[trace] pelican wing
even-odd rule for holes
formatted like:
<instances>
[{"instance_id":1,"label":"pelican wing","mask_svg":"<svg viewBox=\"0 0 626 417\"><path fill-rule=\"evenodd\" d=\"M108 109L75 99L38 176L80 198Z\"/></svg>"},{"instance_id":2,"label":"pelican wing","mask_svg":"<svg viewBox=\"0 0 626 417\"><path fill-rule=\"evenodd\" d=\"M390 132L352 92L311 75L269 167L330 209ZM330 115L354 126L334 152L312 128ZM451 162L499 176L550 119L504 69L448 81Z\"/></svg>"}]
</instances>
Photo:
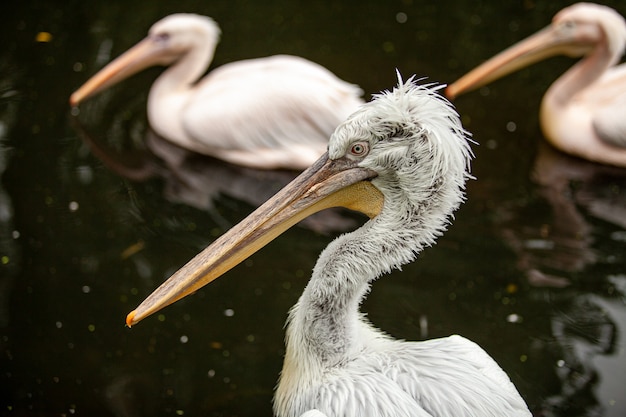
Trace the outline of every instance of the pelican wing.
<instances>
[{"instance_id":1,"label":"pelican wing","mask_svg":"<svg viewBox=\"0 0 626 417\"><path fill-rule=\"evenodd\" d=\"M422 407L419 402L398 387L398 383L388 375L378 373L373 369L348 369L333 375L327 375L326 381L310 396L308 401L318 409L324 411L328 414L349 417L357 417L370 415L375 416L414 417L438 417L437 413L432 413Z\"/></svg>"},{"instance_id":2,"label":"pelican wing","mask_svg":"<svg viewBox=\"0 0 626 417\"><path fill-rule=\"evenodd\" d=\"M201 146L211 150L213 154L236 163L264 160L266 165L279 167L284 163L291 165L296 161L301 161L302 168L309 166L326 150L328 139L336 127L361 105L360 89L339 79L323 67L298 57L286 56L275 56L268 58L240 61L213 70L202 82L184 114L184 127L189 136Z\"/></svg>"},{"instance_id":3,"label":"pelican wing","mask_svg":"<svg viewBox=\"0 0 626 417\"><path fill-rule=\"evenodd\" d=\"M595 132L601 140L608 144L619 148L626 149L626 119L624 111L626 108L626 95L622 95L614 106L606 107L594 114L592 125Z\"/></svg>"},{"instance_id":4,"label":"pelican wing","mask_svg":"<svg viewBox=\"0 0 626 417\"><path fill-rule=\"evenodd\" d=\"M472 341L457 335L415 343L410 343L394 341L398 349L389 351L390 365L384 372L394 379L401 389L409 394L433 416L474 416L477 410L481 411L481 416L492 416L496 409L500 416L521 417L529 417L529 411L507 375L485 351Z\"/></svg>"},{"instance_id":5,"label":"pelican wing","mask_svg":"<svg viewBox=\"0 0 626 417\"><path fill-rule=\"evenodd\" d=\"M325 374L321 383L307 394L301 406L305 408L309 405L331 415L355 416L370 415L384 416L439 417L449 416L468 417L476 415L477 410L484 417L529 417L528 409L506 374L489 355L476 344L460 336L452 336L414 343L386 339L369 351L362 352L356 359L344 367L332 370Z\"/></svg>"},{"instance_id":6,"label":"pelican wing","mask_svg":"<svg viewBox=\"0 0 626 417\"><path fill-rule=\"evenodd\" d=\"M626 64L612 68L603 75L601 79L590 87L582 91L576 98L579 103L589 103L590 108L589 110L593 115L592 126L594 131L601 140L610 145L626 149L626 119L624 112L626 105Z\"/></svg>"}]
</instances>

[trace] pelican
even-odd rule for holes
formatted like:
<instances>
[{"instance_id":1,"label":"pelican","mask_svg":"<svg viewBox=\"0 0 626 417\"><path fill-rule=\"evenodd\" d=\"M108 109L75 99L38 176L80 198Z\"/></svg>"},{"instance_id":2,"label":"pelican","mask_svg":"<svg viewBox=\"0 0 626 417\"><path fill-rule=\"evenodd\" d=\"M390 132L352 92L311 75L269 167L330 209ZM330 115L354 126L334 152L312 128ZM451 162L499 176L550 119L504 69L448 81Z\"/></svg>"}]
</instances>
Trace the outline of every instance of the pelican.
<instances>
[{"instance_id":1,"label":"pelican","mask_svg":"<svg viewBox=\"0 0 626 417\"><path fill-rule=\"evenodd\" d=\"M544 136L558 149L575 156L603 164L626 167L626 119L623 112L626 107L626 64L616 66L623 54L626 46L626 24L623 17L609 7L588 3L578 3L564 9L555 15L551 25L495 56L462 77L447 88L446 95L452 98L502 77L520 68L558 54L583 58L550 86L542 100L539 117Z\"/></svg>"},{"instance_id":2,"label":"pelican","mask_svg":"<svg viewBox=\"0 0 626 417\"><path fill-rule=\"evenodd\" d=\"M359 306L370 289L371 283L381 275L412 261L423 248L432 245L447 226L453 213L463 200L471 155L468 136L451 104L439 93L440 85L417 83L413 77L404 83L398 74L399 84L395 89L377 95L348 118L331 136L327 153L282 190L180 269L127 316L127 325L131 326L162 308L191 293L226 272L295 223L314 212L333 206L342 206L365 213L371 218L361 228L336 238L320 255L309 282L295 306L289 312L286 334L286 356L274 400L274 414L280 417L311 416L456 416L530 416L527 406L506 374L487 353L476 344L458 335L421 342L408 342L393 339L369 323L359 311Z\"/></svg>"},{"instance_id":3,"label":"pelican","mask_svg":"<svg viewBox=\"0 0 626 417\"><path fill-rule=\"evenodd\" d=\"M221 159L234 164L263 169L287 168L301 170L307 168L325 152L328 138L335 128L362 103L360 87L345 82L323 67L300 57L283 55L233 62L217 68L200 80L212 60L220 35L220 28L211 18L193 14L172 14L152 25L147 37L102 69L70 96L70 106L77 106L88 97L148 67L156 65L169 66L150 88L147 112L150 125L161 136L184 148Z\"/></svg>"}]
</instances>

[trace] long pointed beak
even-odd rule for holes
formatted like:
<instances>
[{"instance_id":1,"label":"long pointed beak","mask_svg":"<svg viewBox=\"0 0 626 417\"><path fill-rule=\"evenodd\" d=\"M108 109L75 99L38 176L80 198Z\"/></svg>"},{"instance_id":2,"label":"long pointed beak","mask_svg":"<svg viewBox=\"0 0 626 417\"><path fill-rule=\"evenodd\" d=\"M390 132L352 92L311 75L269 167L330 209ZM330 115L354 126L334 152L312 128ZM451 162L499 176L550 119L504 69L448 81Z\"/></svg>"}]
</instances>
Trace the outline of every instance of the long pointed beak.
<instances>
[{"instance_id":1,"label":"long pointed beak","mask_svg":"<svg viewBox=\"0 0 626 417\"><path fill-rule=\"evenodd\" d=\"M450 100L466 92L476 89L522 68L552 56L563 53L569 55L568 51L574 46L570 38L566 39L553 26L549 26L508 48L472 70L446 88L445 94Z\"/></svg>"},{"instance_id":2,"label":"long pointed beak","mask_svg":"<svg viewBox=\"0 0 626 417\"><path fill-rule=\"evenodd\" d=\"M325 153L318 161L245 219L215 241L180 269L158 288L133 311L127 315L126 323L129 327L170 304L190 294L214 280L244 260L271 241L290 227L311 214L327 208L340 206L363 212L371 218L375 217L382 209L383 195L369 180L377 175L374 171L360 167L346 159L330 160Z\"/></svg>"},{"instance_id":3,"label":"long pointed beak","mask_svg":"<svg viewBox=\"0 0 626 417\"><path fill-rule=\"evenodd\" d=\"M125 79L150 66L164 64L165 52L154 40L148 37L140 42L111 62L94 75L70 96L69 102L71 106L76 106L89 97Z\"/></svg>"}]
</instances>

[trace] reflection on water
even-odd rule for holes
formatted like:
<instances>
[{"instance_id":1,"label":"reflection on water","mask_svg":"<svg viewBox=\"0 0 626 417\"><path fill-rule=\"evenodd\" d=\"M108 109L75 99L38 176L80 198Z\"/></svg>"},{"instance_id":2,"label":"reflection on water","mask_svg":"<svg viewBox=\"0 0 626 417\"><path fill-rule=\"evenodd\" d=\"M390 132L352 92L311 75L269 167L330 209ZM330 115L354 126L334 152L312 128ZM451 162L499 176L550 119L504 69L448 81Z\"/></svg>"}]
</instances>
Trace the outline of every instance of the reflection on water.
<instances>
[{"instance_id":1,"label":"reflection on water","mask_svg":"<svg viewBox=\"0 0 626 417\"><path fill-rule=\"evenodd\" d=\"M214 202L221 196L227 196L255 207L259 206L292 180L299 172L280 170L261 170L236 166L185 150L161 138L150 129L146 131L144 141L149 151L128 150L120 151L111 148L107 143L92 136L77 119L72 119L74 127L93 153L110 169L120 175L135 181L143 181L157 177L164 181L164 197L172 203L182 203L210 213L216 223L226 230L233 226L215 210ZM357 224L354 220L337 210L329 210L309 217L301 222L301 226L323 234L351 229Z\"/></svg>"},{"instance_id":2,"label":"reflection on water","mask_svg":"<svg viewBox=\"0 0 626 417\"><path fill-rule=\"evenodd\" d=\"M626 170L592 163L571 157L556 150L541 140L532 173L532 181L536 184L543 217L525 219L521 229L508 228L506 222L513 222L513 228L519 221L520 211L528 211L537 209L531 205L498 210L502 221L502 232L506 240L516 253L519 268L525 272L530 284L536 286L564 287L570 284L568 278L553 275L559 272L569 274L582 271L598 261L598 255L594 249L594 229L588 216L626 230Z\"/></svg>"},{"instance_id":3,"label":"reflection on water","mask_svg":"<svg viewBox=\"0 0 626 417\"><path fill-rule=\"evenodd\" d=\"M560 153L542 141L539 146L532 174L543 209L541 218L533 218L525 213L529 206L517 207L518 212L503 210L506 222L499 227L504 238L516 254L517 267L525 273L529 285L539 288L553 288L564 289L559 292L538 291L535 295L546 297L551 306L550 322L553 344L549 349L560 358L556 361L555 372L561 382L561 391L545 399L542 404L543 415L619 415L605 406L615 404L618 390L605 385L606 391L596 395L597 385L607 384L606 366L598 370L597 361L613 363L616 370L625 359L623 340L619 340L624 329L620 327L620 315L615 317L616 310L607 307L624 300L626 275L619 276L594 274L592 285L606 287L608 298L573 288L583 277L583 273L599 264L623 260L623 251L601 254L593 242L598 229L592 224L600 220L612 227L626 229L626 170L595 164Z\"/></svg>"},{"instance_id":4,"label":"reflection on water","mask_svg":"<svg viewBox=\"0 0 626 417\"><path fill-rule=\"evenodd\" d=\"M405 74L428 75L432 81L453 80L485 58L539 28L564 4L538 2L508 5L458 4L444 8L425 2L374 2L332 3L332 7L290 2L271 4L179 2L165 6L106 2L53 4L33 2L7 5L0 30L11 43L0 52L0 293L1 413L9 415L270 415L272 391L282 363L284 319L303 288L319 252L337 232L362 220L339 212L290 231L222 279L129 331L122 325L126 313L189 258L291 178L294 173L243 170L183 152L151 136L145 122L145 94L157 71L147 73L85 104L73 127L67 103L70 92L97 69L98 54L116 55L143 36L150 23L173 11L191 11L214 16L226 34L215 59L222 62L281 52L302 54L371 92L393 86L396 66ZM373 323L395 336L414 340L460 333L485 347L510 375L536 416L624 416L626 301L625 170L610 169L564 156L541 144L535 109L544 90L571 61L555 60L521 73L455 103L479 145L467 200L447 234L417 262L375 284L364 308ZM53 36L47 42L34 41L42 30ZM623 5L612 2L624 14Z\"/></svg>"},{"instance_id":5,"label":"reflection on water","mask_svg":"<svg viewBox=\"0 0 626 417\"><path fill-rule=\"evenodd\" d=\"M19 232L15 229L13 219L15 215L11 197L0 181L0 328L6 328L9 324L9 305L11 289L14 281L19 273L18 267L20 251L19 246L16 241L19 236ZM7 134L15 122L15 106L6 98L11 96L12 91L10 89L3 92L3 96L0 100L1 111L0 124L0 144L6 140ZM10 153L5 151L0 151L0 178L2 177L7 168ZM3 346L3 342L0 342L0 346Z\"/></svg>"}]
</instances>

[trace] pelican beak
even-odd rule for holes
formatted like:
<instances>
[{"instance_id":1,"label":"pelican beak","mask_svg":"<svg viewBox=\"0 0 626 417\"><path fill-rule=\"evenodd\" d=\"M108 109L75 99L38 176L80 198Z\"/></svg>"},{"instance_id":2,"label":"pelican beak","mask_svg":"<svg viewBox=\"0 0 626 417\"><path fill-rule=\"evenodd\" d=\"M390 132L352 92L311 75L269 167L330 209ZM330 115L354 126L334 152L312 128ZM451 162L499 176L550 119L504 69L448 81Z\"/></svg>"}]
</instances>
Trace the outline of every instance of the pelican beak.
<instances>
[{"instance_id":1,"label":"pelican beak","mask_svg":"<svg viewBox=\"0 0 626 417\"><path fill-rule=\"evenodd\" d=\"M171 62L172 59L158 41L158 39L147 37L120 56L108 64L92 77L70 96L69 104L74 107L78 105L87 98L133 75L146 68L156 65L165 65Z\"/></svg>"},{"instance_id":2,"label":"pelican beak","mask_svg":"<svg viewBox=\"0 0 626 417\"><path fill-rule=\"evenodd\" d=\"M373 219L382 210L383 195L369 180L377 176L374 171L359 167L353 162L346 159L330 160L326 153L319 160L241 222L219 238L197 255L167 280L127 316L126 323L130 327L150 315L203 287L243 261L299 221L314 213L327 208L340 206L363 212Z\"/></svg>"},{"instance_id":3,"label":"pelican beak","mask_svg":"<svg viewBox=\"0 0 626 417\"><path fill-rule=\"evenodd\" d=\"M551 25L508 48L472 70L446 88L445 95L451 100L464 93L478 88L507 75L515 71L549 57L561 54L572 56L579 56L585 53L591 46L582 39L576 39L571 32L566 30L560 25Z\"/></svg>"}]
</instances>

